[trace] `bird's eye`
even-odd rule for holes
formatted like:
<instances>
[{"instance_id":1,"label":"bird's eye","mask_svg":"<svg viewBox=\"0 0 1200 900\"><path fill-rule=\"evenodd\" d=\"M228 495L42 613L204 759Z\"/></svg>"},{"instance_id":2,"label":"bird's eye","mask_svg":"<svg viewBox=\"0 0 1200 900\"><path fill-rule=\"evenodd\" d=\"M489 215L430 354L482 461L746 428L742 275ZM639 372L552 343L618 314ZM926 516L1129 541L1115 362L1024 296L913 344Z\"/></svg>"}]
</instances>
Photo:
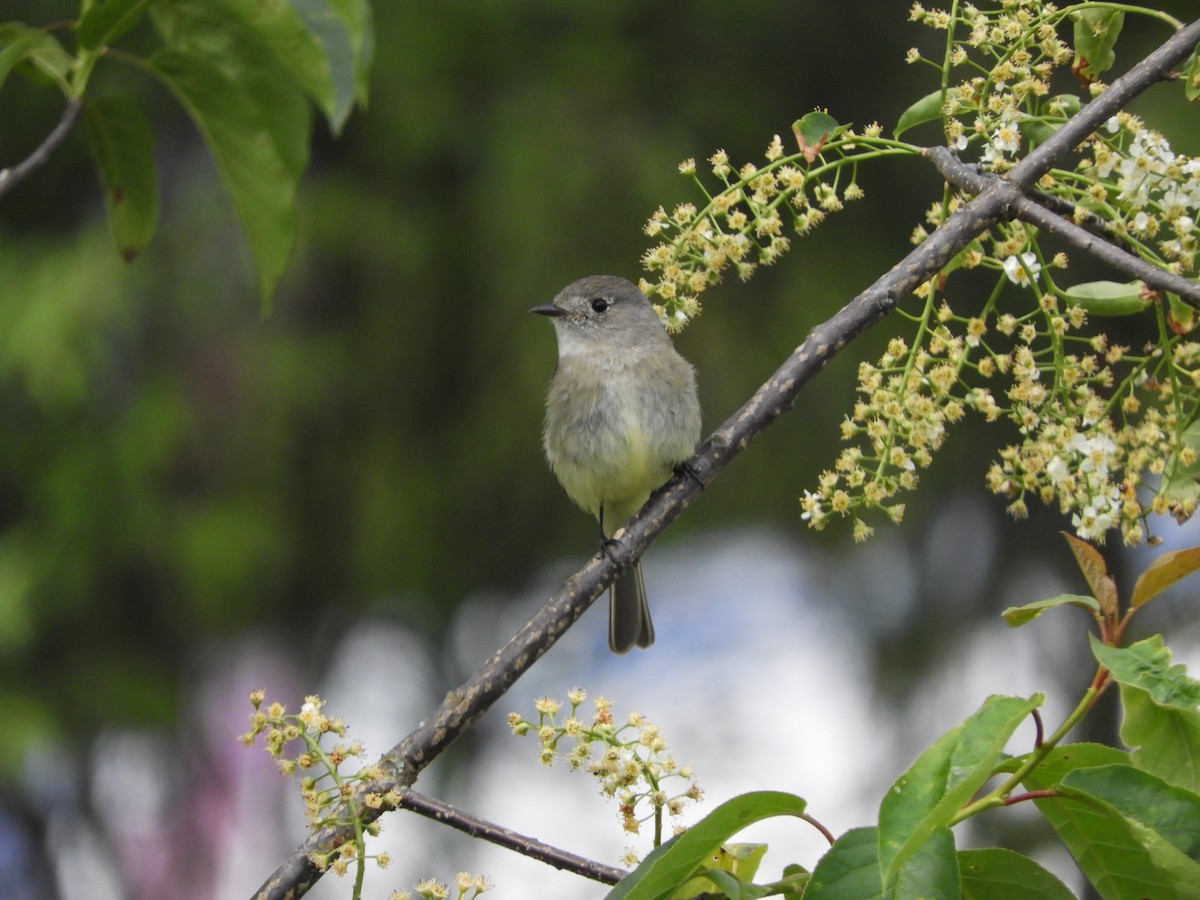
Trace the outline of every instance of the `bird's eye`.
<instances>
[{"instance_id":1,"label":"bird's eye","mask_svg":"<svg viewBox=\"0 0 1200 900\"><path fill-rule=\"evenodd\" d=\"M590 304L592 309L597 313L604 313L610 306L610 302L606 298L600 297L596 297L591 300Z\"/></svg>"}]
</instances>

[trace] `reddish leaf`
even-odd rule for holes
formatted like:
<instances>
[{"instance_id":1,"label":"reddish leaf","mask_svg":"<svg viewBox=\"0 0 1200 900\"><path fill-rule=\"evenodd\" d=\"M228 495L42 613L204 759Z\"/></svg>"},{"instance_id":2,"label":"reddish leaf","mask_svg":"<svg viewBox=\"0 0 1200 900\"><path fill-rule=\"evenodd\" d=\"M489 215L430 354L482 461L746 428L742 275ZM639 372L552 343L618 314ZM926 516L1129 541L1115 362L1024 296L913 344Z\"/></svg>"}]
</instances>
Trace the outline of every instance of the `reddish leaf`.
<instances>
[{"instance_id":1,"label":"reddish leaf","mask_svg":"<svg viewBox=\"0 0 1200 900\"><path fill-rule=\"evenodd\" d=\"M1108 575L1106 564L1101 554L1092 545L1073 535L1062 531L1104 615L1115 616L1117 611L1117 597L1115 581Z\"/></svg>"},{"instance_id":2,"label":"reddish leaf","mask_svg":"<svg viewBox=\"0 0 1200 900\"><path fill-rule=\"evenodd\" d=\"M1182 550L1166 552L1155 559L1151 564L1139 577L1134 587L1131 600L1132 608L1140 607L1176 582L1200 568L1200 546Z\"/></svg>"}]
</instances>

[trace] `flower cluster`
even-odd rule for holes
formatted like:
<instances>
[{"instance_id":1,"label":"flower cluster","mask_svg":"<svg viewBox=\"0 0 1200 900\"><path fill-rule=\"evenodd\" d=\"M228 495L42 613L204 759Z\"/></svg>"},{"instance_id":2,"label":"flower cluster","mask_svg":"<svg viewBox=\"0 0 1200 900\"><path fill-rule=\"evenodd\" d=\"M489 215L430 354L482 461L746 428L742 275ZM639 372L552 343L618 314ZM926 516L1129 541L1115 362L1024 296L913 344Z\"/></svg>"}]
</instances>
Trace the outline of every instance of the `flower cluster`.
<instances>
[{"instance_id":1,"label":"flower cluster","mask_svg":"<svg viewBox=\"0 0 1200 900\"><path fill-rule=\"evenodd\" d=\"M1111 232L1121 236L1142 255L1154 257L1167 269L1178 274L1195 274L1197 245L1196 218L1200 213L1200 159L1175 153L1164 135L1147 127L1138 117L1122 112L1109 121L1104 134L1093 136L1091 143L1093 158L1081 161L1078 171L1085 188L1077 199L1079 210L1106 218Z\"/></svg>"},{"instance_id":2,"label":"flower cluster","mask_svg":"<svg viewBox=\"0 0 1200 900\"><path fill-rule=\"evenodd\" d=\"M943 10L928 10L916 2L910 9L910 19L940 30L952 30L958 41L951 43L944 61L924 60L916 49L909 51L908 61L922 59L937 67L966 68L977 73L957 84L949 85L943 94L941 113L948 145L962 152L972 145L980 148L980 161L993 172L1008 169L1026 141L1039 138L1079 108L1078 100L1058 98L1046 102L1054 69L1071 63L1075 56L1070 46L1058 36L1057 28L1064 16L1054 5L1037 0L1014 0L989 9L964 4L956 18Z\"/></svg>"},{"instance_id":3,"label":"flower cluster","mask_svg":"<svg viewBox=\"0 0 1200 900\"><path fill-rule=\"evenodd\" d=\"M288 714L284 705L278 702L265 703L265 691L255 690L249 696L254 709L249 730L239 737L244 746L252 746L261 734L268 752L284 775L301 775L301 792L308 821L313 829L339 824L354 824L356 837L326 853L313 855L312 862L322 870L331 869L340 876L345 874L352 864L360 868L368 857L382 869L392 862L387 852L371 857L365 855L364 834L378 834L378 822L363 824L361 819L364 809L395 805L396 796L367 793L362 799L362 806L354 807L355 787L383 776L374 766L362 767L352 774L342 772L343 766L363 757L364 749L360 741L338 741L331 746L325 746L326 738L345 739L348 730L342 720L328 717L322 710L324 702L316 695L306 697L298 714Z\"/></svg>"},{"instance_id":4,"label":"flower cluster","mask_svg":"<svg viewBox=\"0 0 1200 900\"><path fill-rule=\"evenodd\" d=\"M988 422L1007 420L1021 437L1001 450L986 479L989 489L1010 499L1010 514L1026 516L1029 496L1058 507L1081 537L1101 543L1114 528L1130 543L1147 538L1146 517L1153 512L1189 517L1200 499L1196 484L1200 405L1197 344L1186 337L1195 324L1194 311L1173 295L1153 293L1143 284L1066 285L1066 254L1047 255L1039 231L1017 222L996 226L915 293L924 306L914 316L902 311L917 327L911 341L895 337L878 363L859 366L859 400L841 428L844 439L853 442L800 500L809 525L821 529L834 515L852 517L857 540L872 534L862 514L871 508L898 522L905 509L895 496L913 487L952 424L972 411ZM1007 0L986 11L964 3L958 15L913 5L912 19L952 33L942 67L970 66L977 74L945 90L940 111L946 143L962 152L973 145L984 168L1001 171L1081 107L1080 97L1047 95L1051 71L1068 63L1098 91L1088 60L1111 50L1121 15L1103 6L1062 11L1040 0ZM1072 169L1055 169L1037 187L1074 208L1076 222L1107 232L1136 255L1178 275L1196 273L1196 217L1200 212L1200 160L1175 152L1165 137L1124 111L1087 140ZM991 293L980 303L975 280L954 291L959 268L995 272ZM927 223L937 229L962 200L950 195L930 210ZM1113 316L1138 317L1121 323L1123 337L1142 329L1137 352L1112 337ZM1059 38L1056 29L1070 20L1075 26L1075 48ZM917 243L929 235L923 225L913 232Z\"/></svg>"},{"instance_id":5,"label":"flower cluster","mask_svg":"<svg viewBox=\"0 0 1200 900\"><path fill-rule=\"evenodd\" d=\"M598 780L603 795L617 800L624 830L638 834L643 823L653 818L657 844L661 839L663 811L675 818L681 815L685 801L699 799L702 791L694 782L690 766L682 765L670 756L659 728L639 713L631 713L622 725L615 722L609 700L600 696L593 701L594 713L589 724L579 720L578 713L587 698L584 690L577 688L567 693L569 712L562 718L563 703L545 696L534 702L538 716L536 724L514 712L509 715L508 724L516 735L533 733L539 738L541 764L548 766L561 757L571 769L585 769ZM665 784L677 779L687 783L683 791L671 794Z\"/></svg>"},{"instance_id":6,"label":"flower cluster","mask_svg":"<svg viewBox=\"0 0 1200 900\"><path fill-rule=\"evenodd\" d=\"M718 150L707 160L722 189L712 195L698 175L696 161L690 158L679 165L680 172L691 179L706 199L702 207L690 202L679 203L669 213L661 206L643 228L648 236L662 240L643 255L642 263L652 278L641 280L640 287L655 303L669 331L680 331L701 309L697 295L720 280L724 271L732 267L743 280L750 278L758 266L775 264L791 247L789 232L805 235L824 220L828 214L865 195L853 177L854 165L867 149L877 155L879 147L894 144L880 138L881 126L873 125L857 136L824 113L812 113L794 124L799 152L785 155L783 140L778 134L768 143L763 166L748 162L735 170L725 150ZM805 132L817 134L810 144Z\"/></svg>"},{"instance_id":7,"label":"flower cluster","mask_svg":"<svg viewBox=\"0 0 1200 900\"><path fill-rule=\"evenodd\" d=\"M454 900L473 900L483 893L492 889L493 885L486 877L461 871L456 877L454 885ZM434 879L426 879L412 886L415 894L423 900L449 900L451 888L447 884ZM410 893L403 891L393 891L389 896L389 900L410 900Z\"/></svg>"}]
</instances>

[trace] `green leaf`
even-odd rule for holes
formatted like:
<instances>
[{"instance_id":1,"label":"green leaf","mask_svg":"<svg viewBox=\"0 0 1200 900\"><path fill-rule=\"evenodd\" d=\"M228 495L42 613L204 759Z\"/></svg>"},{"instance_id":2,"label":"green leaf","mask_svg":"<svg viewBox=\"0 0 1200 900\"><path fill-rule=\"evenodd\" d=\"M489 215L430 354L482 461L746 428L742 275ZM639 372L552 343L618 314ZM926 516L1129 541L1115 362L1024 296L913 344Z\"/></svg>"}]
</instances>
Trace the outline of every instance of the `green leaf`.
<instances>
[{"instance_id":1,"label":"green leaf","mask_svg":"<svg viewBox=\"0 0 1200 900\"><path fill-rule=\"evenodd\" d=\"M344 124L353 106L358 85L354 45L345 20L327 0L291 0L287 2L263 3L259 0L219 0L220 4L236 19L310 97L326 116L335 134Z\"/></svg>"},{"instance_id":2,"label":"green leaf","mask_svg":"<svg viewBox=\"0 0 1200 900\"><path fill-rule=\"evenodd\" d=\"M996 696L988 698L977 712L940 738L926 750L886 794L881 804L879 831L879 865L884 874L885 889L892 890L908 857L917 851L939 829L947 825L992 774L1013 731L1043 700L1040 694L1028 699Z\"/></svg>"},{"instance_id":3,"label":"green leaf","mask_svg":"<svg viewBox=\"0 0 1200 900\"><path fill-rule=\"evenodd\" d=\"M1123 648L1113 647L1102 643L1093 636L1089 635L1092 651L1097 660L1108 669L1119 683L1144 690L1159 704L1193 712L1200 703L1200 683L1188 676L1182 664L1171 665L1171 651L1165 646L1161 635L1156 635Z\"/></svg>"},{"instance_id":4,"label":"green leaf","mask_svg":"<svg viewBox=\"0 0 1200 900\"><path fill-rule=\"evenodd\" d=\"M370 56L364 56L364 49L369 47L370 7L364 3L349 3L344 0L292 0L306 26L322 48L327 62L334 101L326 113L333 133L339 133L353 107L355 100L365 104L368 81L366 77Z\"/></svg>"},{"instance_id":5,"label":"green leaf","mask_svg":"<svg viewBox=\"0 0 1200 900\"><path fill-rule=\"evenodd\" d=\"M1062 783L1081 790L1106 802L1127 817L1155 832L1191 860L1200 862L1200 794L1170 784L1154 775L1128 765L1110 765L1071 772Z\"/></svg>"},{"instance_id":6,"label":"green leaf","mask_svg":"<svg viewBox=\"0 0 1200 900\"><path fill-rule=\"evenodd\" d=\"M1194 503L1200 500L1200 421L1194 421L1186 428L1182 436L1181 445L1197 455L1191 462L1183 462L1178 451L1173 451L1168 461L1160 491L1168 500L1180 503Z\"/></svg>"},{"instance_id":7,"label":"green leaf","mask_svg":"<svg viewBox=\"0 0 1200 900\"><path fill-rule=\"evenodd\" d=\"M1073 13L1075 61L1072 68L1077 75L1090 81L1094 80L1111 67L1115 61L1114 47L1122 27L1124 16L1123 12L1105 8L1091 8Z\"/></svg>"},{"instance_id":8,"label":"green leaf","mask_svg":"<svg viewBox=\"0 0 1200 900\"><path fill-rule=\"evenodd\" d=\"M153 6L154 21L172 48L157 52L150 60L151 67L167 83L205 137L247 237L258 271L261 294L265 304L273 293L286 266L295 233L294 201L298 180L308 161L309 109L300 90L272 58L238 22L212 13L209 5L198 0L176 0L171 4Z\"/></svg>"},{"instance_id":9,"label":"green leaf","mask_svg":"<svg viewBox=\"0 0 1200 900\"><path fill-rule=\"evenodd\" d=\"M1200 546L1186 549L1166 552L1157 557L1138 578L1131 596L1131 607L1138 608L1181 579L1200 569Z\"/></svg>"},{"instance_id":10,"label":"green leaf","mask_svg":"<svg viewBox=\"0 0 1200 900\"><path fill-rule=\"evenodd\" d=\"M812 111L793 123L792 129L800 151L809 163L815 160L828 140L842 129L838 122L825 111Z\"/></svg>"},{"instance_id":11,"label":"green leaf","mask_svg":"<svg viewBox=\"0 0 1200 900\"><path fill-rule=\"evenodd\" d=\"M953 834L949 827L942 826L933 830L927 839L894 870L893 884L889 886L885 883L885 898L893 900L960 900L961 891L958 865Z\"/></svg>"},{"instance_id":12,"label":"green leaf","mask_svg":"<svg viewBox=\"0 0 1200 900\"><path fill-rule=\"evenodd\" d=\"M1069 773L1079 769L1118 764L1128 764L1131 760L1129 754L1114 747L1092 743L1063 744L1051 750L1033 771L1024 776L1023 784L1029 790L1044 790L1062 781ZM1027 762L1029 755L1006 759L999 768L1007 772L1015 772Z\"/></svg>"},{"instance_id":13,"label":"green leaf","mask_svg":"<svg viewBox=\"0 0 1200 900\"><path fill-rule=\"evenodd\" d=\"M86 104L85 115L88 136L103 186L109 223L119 251L128 262L153 239L157 223L158 203L152 132L136 100L126 96L107 96Z\"/></svg>"},{"instance_id":14,"label":"green leaf","mask_svg":"<svg viewBox=\"0 0 1200 900\"><path fill-rule=\"evenodd\" d=\"M65 95L70 96L71 90L68 79L74 60L53 36L40 30L29 28L19 22L0 23L0 44L7 44L0 52L0 85L15 66L25 63L61 89Z\"/></svg>"},{"instance_id":15,"label":"green leaf","mask_svg":"<svg viewBox=\"0 0 1200 900\"><path fill-rule=\"evenodd\" d=\"M879 835L876 827L854 829L843 834L817 863L803 896L805 900L879 900L883 897L882 874L879 866L878 853Z\"/></svg>"},{"instance_id":16,"label":"green leaf","mask_svg":"<svg viewBox=\"0 0 1200 900\"><path fill-rule=\"evenodd\" d=\"M1057 878L1033 860L1015 851L997 848L964 850L957 853L963 900L1011 900L1018 897L1022 900L1075 900L1075 895Z\"/></svg>"},{"instance_id":17,"label":"green leaf","mask_svg":"<svg viewBox=\"0 0 1200 900\"><path fill-rule=\"evenodd\" d=\"M328 0L341 19L349 35L353 51L357 80L356 95L359 104L365 106L369 90L369 73L374 54L374 38L371 6L368 0Z\"/></svg>"},{"instance_id":18,"label":"green leaf","mask_svg":"<svg viewBox=\"0 0 1200 900\"><path fill-rule=\"evenodd\" d=\"M1156 899L1180 896L1165 886L1171 877L1162 873L1142 838L1145 828L1131 823L1104 802L1076 788L1062 787L1062 783L1098 767L1128 764L1131 756L1115 748L1097 744L1072 744L1054 748L1038 766L1024 777L1023 784L1029 791L1062 790L1064 796L1036 799L1035 803L1088 877L1104 897L1131 898L1152 897ZM1020 758L1006 761L1003 769L1013 772L1027 760Z\"/></svg>"},{"instance_id":19,"label":"green leaf","mask_svg":"<svg viewBox=\"0 0 1200 900\"><path fill-rule=\"evenodd\" d=\"M9 22L0 24L0 85L1 87L11 71L31 54L32 49L42 41L44 34L39 30L30 28L20 23Z\"/></svg>"},{"instance_id":20,"label":"green leaf","mask_svg":"<svg viewBox=\"0 0 1200 900\"><path fill-rule=\"evenodd\" d=\"M652 851L633 872L628 875L607 895L608 900L660 900L668 897L691 877L701 865L705 865L715 848L724 843L734 834L757 821L777 816L802 816L806 807L804 799L782 792L763 791L743 794L723 803L689 829Z\"/></svg>"},{"instance_id":21,"label":"green leaf","mask_svg":"<svg viewBox=\"0 0 1200 900\"><path fill-rule=\"evenodd\" d=\"M1188 100L1193 102L1200 98L1200 48L1192 53L1184 72L1184 83L1185 95Z\"/></svg>"},{"instance_id":22,"label":"green leaf","mask_svg":"<svg viewBox=\"0 0 1200 900\"><path fill-rule=\"evenodd\" d=\"M139 22L151 0L103 0L103 2L93 2L76 23L75 34L80 47L90 50L103 46L107 46L127 32Z\"/></svg>"},{"instance_id":23,"label":"green leaf","mask_svg":"<svg viewBox=\"0 0 1200 900\"><path fill-rule=\"evenodd\" d=\"M1130 315L1142 312L1150 306L1153 301L1143 282L1139 281L1124 283L1102 280L1074 285L1064 291L1064 297L1070 304L1079 306L1090 315L1105 317L1114 317Z\"/></svg>"},{"instance_id":24,"label":"green leaf","mask_svg":"<svg viewBox=\"0 0 1200 900\"><path fill-rule=\"evenodd\" d=\"M1177 334L1190 334L1196 327L1196 309L1188 303L1184 302L1178 295L1172 292L1166 292L1168 303L1168 326Z\"/></svg>"},{"instance_id":25,"label":"green leaf","mask_svg":"<svg viewBox=\"0 0 1200 900\"><path fill-rule=\"evenodd\" d=\"M1200 793L1200 713L1155 701L1147 691L1122 683L1120 690L1123 713L1120 739L1132 749L1132 761L1138 768L1156 775L1167 782Z\"/></svg>"},{"instance_id":26,"label":"green leaf","mask_svg":"<svg viewBox=\"0 0 1200 900\"><path fill-rule=\"evenodd\" d=\"M898 139L902 133L913 127L931 121L941 121L943 96L941 88L924 96L908 107L900 117L894 130L894 136Z\"/></svg>"},{"instance_id":27,"label":"green leaf","mask_svg":"<svg viewBox=\"0 0 1200 900\"><path fill-rule=\"evenodd\" d=\"M743 884L731 874L723 870L706 868L701 870L696 876L670 895L671 900L689 900L703 896L713 896L714 889L728 898L735 900L741 900Z\"/></svg>"},{"instance_id":28,"label":"green leaf","mask_svg":"<svg viewBox=\"0 0 1200 900\"><path fill-rule=\"evenodd\" d=\"M711 890L714 881L711 872L727 873L736 883L748 883L752 881L768 848L767 844L727 843L715 848L706 864L706 868L696 877L688 881L672 895L673 900L685 900Z\"/></svg>"},{"instance_id":29,"label":"green leaf","mask_svg":"<svg viewBox=\"0 0 1200 900\"><path fill-rule=\"evenodd\" d=\"M1073 605L1099 614L1100 610L1098 602L1091 596L1071 594L1063 594L1017 607L1009 607L1000 614L1008 626L1018 627L1038 617L1045 611L1065 605Z\"/></svg>"},{"instance_id":30,"label":"green leaf","mask_svg":"<svg viewBox=\"0 0 1200 900\"><path fill-rule=\"evenodd\" d=\"M1058 796L1035 801L1057 831L1081 869L1102 896L1120 898L1153 898L1159 900L1200 897L1200 865L1190 859L1156 832L1123 814L1108 802L1068 783L1055 787ZM1065 831L1058 829L1058 823L1065 821L1070 825Z\"/></svg>"},{"instance_id":31,"label":"green leaf","mask_svg":"<svg viewBox=\"0 0 1200 900\"><path fill-rule=\"evenodd\" d=\"M783 880L786 884L780 896L788 900L799 900L806 889L811 878L811 873L801 865L795 864L789 864L783 868Z\"/></svg>"}]
</instances>

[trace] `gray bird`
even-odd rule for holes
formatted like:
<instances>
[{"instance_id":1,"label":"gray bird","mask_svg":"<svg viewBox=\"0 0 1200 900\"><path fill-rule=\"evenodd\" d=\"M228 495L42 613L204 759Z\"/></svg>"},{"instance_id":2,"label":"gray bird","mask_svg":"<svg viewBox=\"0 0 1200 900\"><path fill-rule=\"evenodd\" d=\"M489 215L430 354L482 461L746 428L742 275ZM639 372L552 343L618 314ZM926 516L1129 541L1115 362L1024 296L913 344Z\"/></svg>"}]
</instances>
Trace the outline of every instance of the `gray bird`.
<instances>
[{"instance_id":1,"label":"gray bird","mask_svg":"<svg viewBox=\"0 0 1200 900\"><path fill-rule=\"evenodd\" d=\"M675 349L651 303L635 284L614 275L585 276L564 288L550 304L534 307L531 312L552 317L557 339L558 362L548 393L543 442L549 466L572 500L599 520L602 540L608 540L636 514L649 497L695 449L700 437L701 415L693 368ZM609 648L620 655L634 647L649 647L655 639L639 562L630 571L613 584L610 597Z\"/></svg>"}]
</instances>

